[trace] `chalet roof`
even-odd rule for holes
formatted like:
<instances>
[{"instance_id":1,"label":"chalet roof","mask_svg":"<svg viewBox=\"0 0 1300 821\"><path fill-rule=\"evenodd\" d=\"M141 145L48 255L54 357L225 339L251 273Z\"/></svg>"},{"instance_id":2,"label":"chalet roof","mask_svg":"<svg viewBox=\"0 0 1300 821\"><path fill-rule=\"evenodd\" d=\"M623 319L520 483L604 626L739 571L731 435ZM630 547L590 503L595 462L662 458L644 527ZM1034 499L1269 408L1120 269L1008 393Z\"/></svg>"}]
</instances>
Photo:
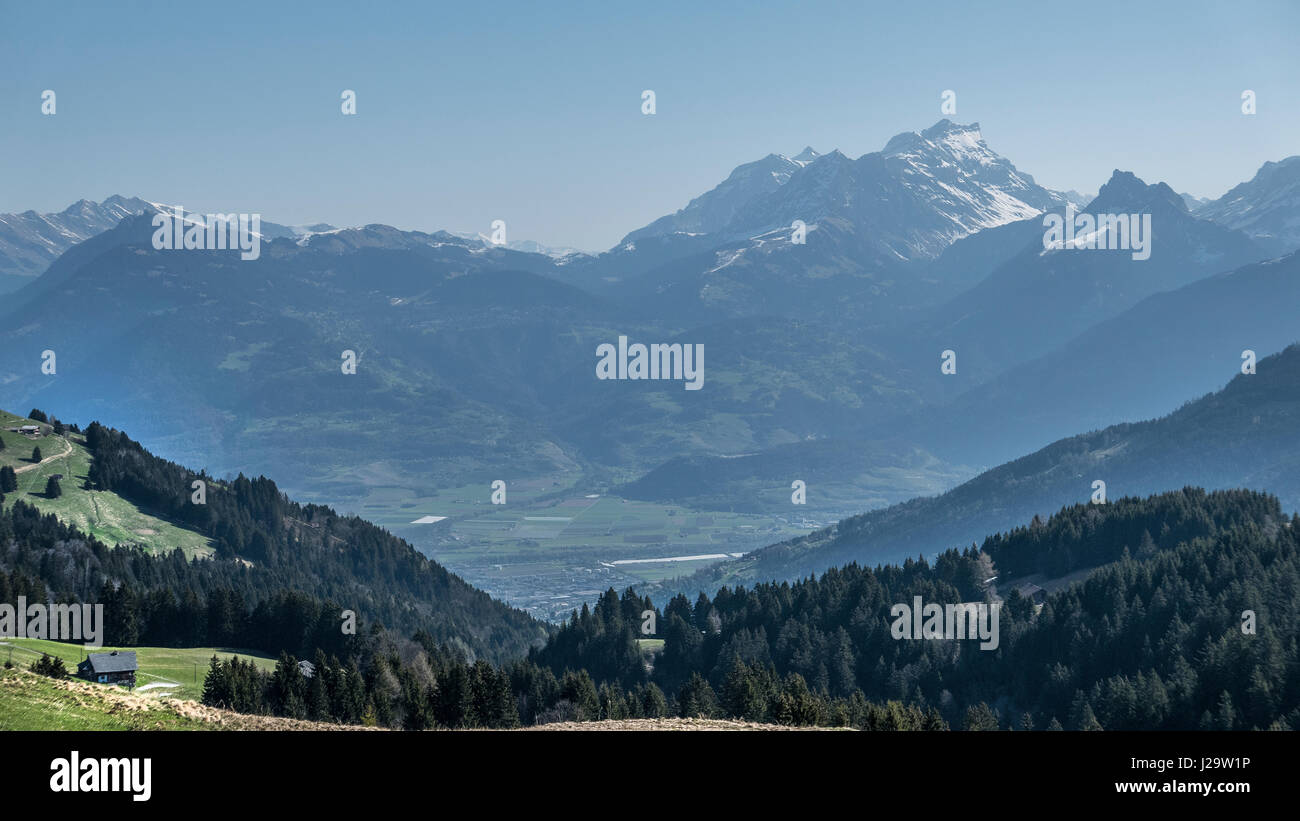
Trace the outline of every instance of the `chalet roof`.
<instances>
[{"instance_id":1,"label":"chalet roof","mask_svg":"<svg viewBox=\"0 0 1300 821\"><path fill-rule=\"evenodd\" d=\"M90 654L87 659L95 673L127 672L138 670L135 651L113 651L109 653Z\"/></svg>"}]
</instances>

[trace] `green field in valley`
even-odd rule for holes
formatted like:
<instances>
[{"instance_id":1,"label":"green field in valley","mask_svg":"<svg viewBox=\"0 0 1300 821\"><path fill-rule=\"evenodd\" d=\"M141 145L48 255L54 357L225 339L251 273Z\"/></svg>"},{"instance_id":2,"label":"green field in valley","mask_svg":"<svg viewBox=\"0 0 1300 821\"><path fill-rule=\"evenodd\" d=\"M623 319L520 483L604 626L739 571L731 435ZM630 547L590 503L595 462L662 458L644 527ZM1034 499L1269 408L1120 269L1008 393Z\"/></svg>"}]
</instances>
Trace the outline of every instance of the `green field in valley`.
<instances>
[{"instance_id":1,"label":"green field in valley","mask_svg":"<svg viewBox=\"0 0 1300 821\"><path fill-rule=\"evenodd\" d=\"M595 493L579 493L550 482L524 483L508 484L507 504L492 505L489 485L444 490L414 499L395 490L379 507L365 510L362 515L382 525L474 585L541 618L558 620L605 590L674 578L714 563L787 538L808 533L815 525L798 516L761 515L728 511L699 511L672 504L639 501ZM446 517L442 522L414 524L423 516Z\"/></svg>"},{"instance_id":2,"label":"green field in valley","mask_svg":"<svg viewBox=\"0 0 1300 821\"><path fill-rule=\"evenodd\" d=\"M263 654L225 648L107 647L88 651L82 645L44 640L8 638L0 640L0 664L8 660L17 668L26 669L44 653L62 658L70 674L75 674L76 666L90 652L103 653L118 649L136 652L139 666L136 693L153 693L198 701L201 697L203 682L211 657L215 654L222 659L232 656L253 660L261 669L272 670L276 660Z\"/></svg>"}]
</instances>

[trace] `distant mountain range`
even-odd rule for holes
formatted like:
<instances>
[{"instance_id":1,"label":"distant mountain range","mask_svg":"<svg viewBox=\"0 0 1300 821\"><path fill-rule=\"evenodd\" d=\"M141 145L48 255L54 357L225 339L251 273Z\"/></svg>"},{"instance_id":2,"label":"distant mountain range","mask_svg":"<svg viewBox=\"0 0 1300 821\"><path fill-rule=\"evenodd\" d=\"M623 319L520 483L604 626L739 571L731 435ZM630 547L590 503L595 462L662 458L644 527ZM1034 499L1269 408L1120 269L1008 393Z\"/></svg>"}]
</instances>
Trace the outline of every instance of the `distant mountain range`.
<instances>
[{"instance_id":1,"label":"distant mountain range","mask_svg":"<svg viewBox=\"0 0 1300 821\"><path fill-rule=\"evenodd\" d=\"M1065 195L1045 189L987 146L977 125L960 125L944 120L924 131L898 134L882 150L852 160L837 150L820 156L809 149L792 160L777 154L737 168L726 181L677 212L629 234L624 242L604 254L566 265L556 276L664 318L699 323L726 317L777 315L810 320L832 314L843 320L878 321L899 307L941 300L945 284L915 275L914 266L934 258L955 241L982 230L1029 218L1068 202ZM806 225L806 243L793 242L795 221Z\"/></svg>"},{"instance_id":2,"label":"distant mountain range","mask_svg":"<svg viewBox=\"0 0 1300 821\"><path fill-rule=\"evenodd\" d=\"M796 218L812 225L824 220L846 220L863 233L878 251L903 259L935 256L955 240L982 229L1033 216L1067 201L1063 194L1047 190L987 146L977 124L960 125L944 119L925 131L901 133L889 140L884 149L852 160L836 150L822 156L809 148L791 160L776 154L736 169L724 183L690 203L685 209L628 235L623 244L644 237L676 232L722 234L735 239L787 230Z\"/></svg>"},{"instance_id":3,"label":"distant mountain range","mask_svg":"<svg viewBox=\"0 0 1300 821\"><path fill-rule=\"evenodd\" d=\"M357 474L423 475L426 482L464 481L464 472L505 468L532 474L554 469L556 450L526 416L548 398L546 385L533 384L529 395L511 387L532 382L531 374L577 367L555 349L562 334L581 326L572 317L603 314L600 300L525 269L550 267L549 258L497 249L446 234L417 234L377 225L268 241L255 262L221 251L160 251L152 248L150 216L144 213L68 251L44 276L6 299L7 314L0 335L10 347L0 355L6 396L112 422L132 420L143 436L169 456L204 463L220 471L282 467L288 484L330 494L329 469L351 465L337 484L357 490ZM57 375L46 375L30 366L45 348L57 351ZM339 367L343 350L355 350L360 361L356 376L344 378ZM325 432L340 422L356 432L336 439ZM441 466L431 474L429 460L436 455ZM400 440L383 431L406 429Z\"/></svg>"},{"instance_id":4,"label":"distant mountain range","mask_svg":"<svg viewBox=\"0 0 1300 821\"><path fill-rule=\"evenodd\" d=\"M19 289L44 272L57 258L74 245L117 226L124 218L148 212L152 214L172 207L138 198L113 195L98 203L84 199L72 204L62 212L42 214L30 210L19 214L0 214L0 293ZM264 238L299 238L311 233L334 230L332 225L324 224L294 227L263 221L261 233Z\"/></svg>"},{"instance_id":5,"label":"distant mountain range","mask_svg":"<svg viewBox=\"0 0 1300 821\"><path fill-rule=\"evenodd\" d=\"M1277 162L1266 162L1251 180L1237 185L1220 198L1206 203L1196 209L1196 215L1242 231L1258 241L1265 244L1276 254L1300 248L1300 156L1293 156Z\"/></svg>"},{"instance_id":6,"label":"distant mountain range","mask_svg":"<svg viewBox=\"0 0 1300 821\"><path fill-rule=\"evenodd\" d=\"M733 458L701 454L674 458L618 490L630 498L682 502L701 499L755 513L787 500L790 478L801 478L811 487L809 506L814 510L840 510L855 496L863 508L884 507L894 492L923 485L911 477L925 476L937 484L970 477L976 471L964 466L997 465L1074 433L1163 416L1190 400L1222 388L1241 369L1243 351L1251 350L1260 358L1300 340L1293 316L1300 301L1300 252L1285 257L1252 264L1149 297L1115 317L1096 324L1066 343L1028 362L1019 363L941 404L915 408L856 438L833 438L788 444Z\"/></svg>"},{"instance_id":7,"label":"distant mountain range","mask_svg":"<svg viewBox=\"0 0 1300 821\"><path fill-rule=\"evenodd\" d=\"M1300 339L1294 328L1295 258L1245 266L1268 253L1244 233L1192 216L1168 185L1148 185L1127 172L1116 172L1087 210L1091 213L1151 213L1153 234L1151 259L1135 261L1127 250L1043 251L1041 217L1005 224L957 241L927 268L941 276L977 271L978 284L941 304L899 313L900 322L857 330L856 338L873 340L893 367L881 369L881 386L893 375L917 400L905 407L884 391L874 394L869 424L840 426L818 441L783 444L735 459L700 452L672 459L621 490L634 498L683 502L691 498L732 499L736 509L754 511L768 508L778 489L797 477L820 486L814 506L838 510L856 492L864 505L879 506L893 493L976 473L1072 433L1168 413L1182 403L1221 386L1237 369L1243 349L1264 356ZM947 349L956 353L957 372L946 376L939 368L939 353Z\"/></svg>"},{"instance_id":8,"label":"distant mountain range","mask_svg":"<svg viewBox=\"0 0 1300 821\"><path fill-rule=\"evenodd\" d=\"M665 216L642 228L628 233L618 245L625 246L645 238L681 233L688 234L711 234L726 230L741 210L751 202L780 188L798 171L822 156L810 147L806 147L801 153L792 158L773 153L760 160L739 166L719 185L692 201L685 207L674 214Z\"/></svg>"},{"instance_id":9,"label":"distant mountain range","mask_svg":"<svg viewBox=\"0 0 1300 821\"><path fill-rule=\"evenodd\" d=\"M1099 322L1060 347L1033 360L1015 366L964 393L948 405L916 419L896 433L959 462L990 464L1005 460L1009 454L1025 453L1073 432L1097 429L1122 421L1135 421L1164 415L1186 402L1219 389L1241 369L1243 351L1252 350L1259 358L1300 341L1300 330L1295 323L1295 306L1300 304L1300 254L1294 252L1284 257L1248 265L1198 280L1175 290L1153 294L1116 317Z\"/></svg>"},{"instance_id":10,"label":"distant mountain range","mask_svg":"<svg viewBox=\"0 0 1300 821\"><path fill-rule=\"evenodd\" d=\"M1293 345L1281 353L1259 360L1256 374L1238 374L1223 390L1190 403L1163 418L1132 424L1124 424L1067 438L984 473L947 492L855 516L801 538L773 545L666 584L656 595L675 590L689 593L766 580L791 580L853 562L869 567L966 546L1039 515L1048 516L1062 506L1090 501L1096 480L1104 481L1107 498L1152 494L1181 487L1266 489L1280 498L1284 510L1300 508L1300 442L1294 433L1300 428L1300 345ZM1290 273L1295 274L1296 256L1292 255Z\"/></svg>"},{"instance_id":11,"label":"distant mountain range","mask_svg":"<svg viewBox=\"0 0 1300 821\"><path fill-rule=\"evenodd\" d=\"M83 199L69 206L63 212L42 214L30 210L19 214L0 214L0 293L16 289L45 271L53 261L73 245L112 228L129 215L141 213L151 205L143 200L114 195L98 203Z\"/></svg>"},{"instance_id":12,"label":"distant mountain range","mask_svg":"<svg viewBox=\"0 0 1300 821\"><path fill-rule=\"evenodd\" d=\"M52 214L0 217L0 259L14 289L0 304L0 380L8 406L58 406L65 415L130 428L166 457L222 472L272 473L299 497L353 505L374 489L398 489L412 499L437 488L484 487L496 478L720 510L787 511L792 479L810 483L809 510L823 521L938 493L1062 436L1159 415L1224 384L1248 347L1262 358L1294 342L1295 256L1272 261L1300 215L1295 196L1296 158L1273 163L1217 201L1196 204L1170 187L1117 170L1093 198L1047 190L987 146L977 126L943 122L893 137L882 150L852 160L838 151L769 156L739 167L721 184L595 256L526 244L498 248L480 235L263 223L263 255L253 262L223 251L162 252L151 247L153 202L115 197ZM621 336L640 342L702 344L707 352L704 390L684 391L681 382L595 380L595 349ZM1127 250L1044 250L1042 220L1069 207L1152 216L1152 256L1136 261ZM943 514L965 528L995 527L1001 503L986 500L985 518ZM959 531L920 531L914 543L929 545ZM339 372L345 349L359 355L356 376ZM956 374L940 373L940 353L956 352ZM57 374L41 373L45 350L58 353ZM806 243L792 242L795 220L807 227ZM1172 460L1166 480L1183 485Z\"/></svg>"},{"instance_id":13,"label":"distant mountain range","mask_svg":"<svg viewBox=\"0 0 1300 821\"><path fill-rule=\"evenodd\" d=\"M72 204L62 212L41 214L31 210L18 214L0 214L0 294L17 290L45 271L61 254L76 244L113 228L127 216L170 209L167 205L138 198L113 195L98 203L84 199ZM340 230L327 223L293 226L263 221L261 234L268 239L287 238L300 239L319 233L327 233ZM570 247L554 247L530 240L512 240L504 246L511 250L557 258L586 255L584 251ZM490 238L478 233L458 232L451 236L490 246Z\"/></svg>"},{"instance_id":14,"label":"distant mountain range","mask_svg":"<svg viewBox=\"0 0 1300 821\"><path fill-rule=\"evenodd\" d=\"M1179 195L1162 182L1150 186L1131 173L1117 170L1082 214L1150 214L1150 258L1136 260L1131 249L1044 250L1042 218L1030 220L1030 240L972 288L954 296L924 321L932 343L925 352L933 356L933 347L956 350L967 373L974 372L977 381L1048 352L1100 321L1119 315L1145 297L1184 286L1202 278L1268 257L1270 253L1243 233L1191 215ZM1013 235L1015 243L1025 239L1023 234Z\"/></svg>"}]
</instances>

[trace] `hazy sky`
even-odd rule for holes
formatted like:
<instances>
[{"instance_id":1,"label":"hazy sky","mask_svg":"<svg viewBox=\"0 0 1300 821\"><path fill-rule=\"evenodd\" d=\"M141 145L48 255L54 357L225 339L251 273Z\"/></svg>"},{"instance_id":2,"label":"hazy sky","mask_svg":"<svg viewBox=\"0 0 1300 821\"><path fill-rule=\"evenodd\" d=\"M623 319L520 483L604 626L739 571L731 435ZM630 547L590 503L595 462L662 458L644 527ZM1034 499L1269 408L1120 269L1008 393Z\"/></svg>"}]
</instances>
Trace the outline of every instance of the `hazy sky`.
<instances>
[{"instance_id":1,"label":"hazy sky","mask_svg":"<svg viewBox=\"0 0 1300 821\"><path fill-rule=\"evenodd\" d=\"M488 231L492 219L506 219L510 237L599 250L718 183L735 166L773 152L839 149L852 157L879 149L895 133L924 129L940 119L940 93L957 91L956 122L978 121L990 146L1049 187L1094 193L1116 167L1200 196L1218 196L1269 160L1300 154L1300 2L952 3L796 3L738 2L398 4L380 3L31 3L0 0L0 212L61 210L76 199L130 194L199 210L258 212L276 222L388 223L402 228ZM340 114L342 90L357 91L357 116ZM1256 91L1258 114L1241 114L1242 90ZM642 90L657 92L657 114L641 114ZM58 94L54 117L39 111L45 88Z\"/></svg>"}]
</instances>

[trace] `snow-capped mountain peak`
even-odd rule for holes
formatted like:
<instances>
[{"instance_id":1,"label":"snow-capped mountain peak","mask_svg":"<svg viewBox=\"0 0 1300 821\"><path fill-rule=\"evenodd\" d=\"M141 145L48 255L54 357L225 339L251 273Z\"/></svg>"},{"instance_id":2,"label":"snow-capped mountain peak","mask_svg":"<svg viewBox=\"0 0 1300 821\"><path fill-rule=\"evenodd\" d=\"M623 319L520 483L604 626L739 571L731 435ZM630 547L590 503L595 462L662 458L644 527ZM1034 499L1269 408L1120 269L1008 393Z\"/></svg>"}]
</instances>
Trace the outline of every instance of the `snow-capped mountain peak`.
<instances>
[{"instance_id":1,"label":"snow-capped mountain peak","mask_svg":"<svg viewBox=\"0 0 1300 821\"><path fill-rule=\"evenodd\" d=\"M809 164L821 156L821 155L810 146L805 146L805 148L798 154L790 159L802 166Z\"/></svg>"},{"instance_id":2,"label":"snow-capped mountain peak","mask_svg":"<svg viewBox=\"0 0 1300 821\"><path fill-rule=\"evenodd\" d=\"M1235 186L1221 197L1196 209L1196 216L1217 222L1225 226L1242 230L1254 238L1267 244L1274 252L1279 253L1300 248L1300 189L1300 156L1292 156L1277 162L1265 162L1252 179Z\"/></svg>"},{"instance_id":3,"label":"snow-capped mountain peak","mask_svg":"<svg viewBox=\"0 0 1300 821\"><path fill-rule=\"evenodd\" d=\"M830 218L892 260L934 257L956 240L980 230L1033 217L1066 202L1065 196L1044 188L986 145L978 123L960 124L945 119L920 132L905 132L890 139L883 150L852 160L837 150L820 156L797 171L783 187L756 199L739 212L727 230L731 234L753 236L791 224L795 218L809 224Z\"/></svg>"},{"instance_id":4,"label":"snow-capped mountain peak","mask_svg":"<svg viewBox=\"0 0 1300 821\"><path fill-rule=\"evenodd\" d=\"M642 237L675 233L712 234L731 239L756 236L789 227L794 219L810 224L831 216L860 229L879 250L892 259L932 258L957 239L983 229L1029 218L1067 202L1066 196L1044 188L987 145L978 123L962 124L944 118L923 131L898 134L889 140L883 150L852 160L837 149L823 155L808 147L792 158L774 154L738 168L719 186L695 199L682 210L628 235L620 245Z\"/></svg>"},{"instance_id":5,"label":"snow-capped mountain peak","mask_svg":"<svg viewBox=\"0 0 1300 821\"><path fill-rule=\"evenodd\" d=\"M770 154L759 160L736 167L724 181L711 190L693 199L683 208L625 236L619 243L620 247L641 238L679 233L690 234L703 234L714 233L724 229L739 209L756 198L780 188L796 173L819 158L810 148L806 148L795 160L779 154Z\"/></svg>"},{"instance_id":6,"label":"snow-capped mountain peak","mask_svg":"<svg viewBox=\"0 0 1300 821\"><path fill-rule=\"evenodd\" d=\"M933 156L946 154L956 159L979 162L991 162L1000 159L984 142L978 122L964 125L944 119L921 132L903 132L889 140L882 152L886 157L907 156Z\"/></svg>"},{"instance_id":7,"label":"snow-capped mountain peak","mask_svg":"<svg viewBox=\"0 0 1300 821\"><path fill-rule=\"evenodd\" d=\"M115 226L128 215L143 213L152 206L144 200L113 195L99 203L82 198L61 211L42 214L30 210L19 214L0 214L0 280L0 290L8 290L21 286L26 279L40 274L69 247Z\"/></svg>"},{"instance_id":8,"label":"snow-capped mountain peak","mask_svg":"<svg viewBox=\"0 0 1300 821\"><path fill-rule=\"evenodd\" d=\"M1129 213L1171 209L1185 214L1188 210L1185 199L1164 182L1148 184L1131 172L1116 169L1109 180L1100 188L1097 196L1086 208L1091 213Z\"/></svg>"}]
</instances>

